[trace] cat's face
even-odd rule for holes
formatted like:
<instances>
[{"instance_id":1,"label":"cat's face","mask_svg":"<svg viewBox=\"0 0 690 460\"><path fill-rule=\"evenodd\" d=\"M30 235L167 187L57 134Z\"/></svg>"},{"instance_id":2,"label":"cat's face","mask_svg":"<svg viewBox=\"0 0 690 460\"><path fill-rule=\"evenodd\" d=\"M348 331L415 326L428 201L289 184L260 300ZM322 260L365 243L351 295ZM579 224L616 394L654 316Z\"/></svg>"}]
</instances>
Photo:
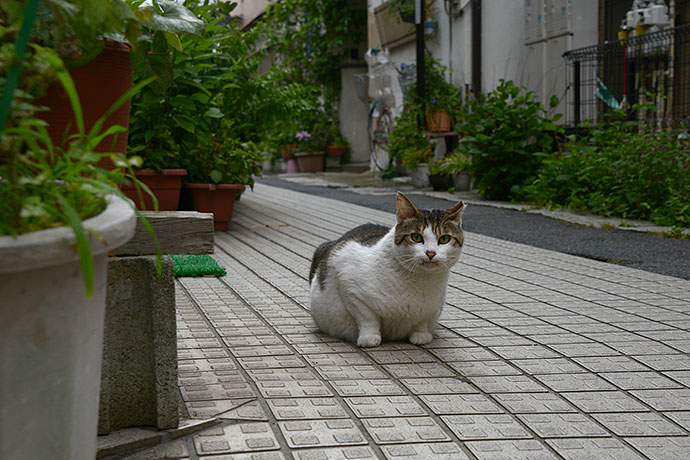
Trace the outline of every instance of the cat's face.
<instances>
[{"instance_id":1,"label":"cat's face","mask_svg":"<svg viewBox=\"0 0 690 460\"><path fill-rule=\"evenodd\" d=\"M395 241L398 258L405 271L415 271L419 270L430 271L441 269L448 270L457 262L461 254L463 243L463 235L461 218L465 205L462 201L447 210L418 210L402 193L398 193L396 218L398 222L395 228Z\"/></svg>"}]
</instances>

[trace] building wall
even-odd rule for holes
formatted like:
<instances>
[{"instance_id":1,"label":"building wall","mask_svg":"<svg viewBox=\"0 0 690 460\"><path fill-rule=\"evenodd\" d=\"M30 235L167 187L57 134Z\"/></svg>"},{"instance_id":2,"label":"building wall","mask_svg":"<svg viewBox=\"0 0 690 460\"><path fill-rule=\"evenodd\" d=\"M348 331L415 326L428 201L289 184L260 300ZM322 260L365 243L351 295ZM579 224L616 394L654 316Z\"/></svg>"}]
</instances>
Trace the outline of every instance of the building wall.
<instances>
[{"instance_id":1,"label":"building wall","mask_svg":"<svg viewBox=\"0 0 690 460\"><path fill-rule=\"evenodd\" d=\"M241 16L241 27L245 27L262 14L269 2L269 0L231 0L237 3L237 6L233 12L233 15L237 15Z\"/></svg>"}]
</instances>

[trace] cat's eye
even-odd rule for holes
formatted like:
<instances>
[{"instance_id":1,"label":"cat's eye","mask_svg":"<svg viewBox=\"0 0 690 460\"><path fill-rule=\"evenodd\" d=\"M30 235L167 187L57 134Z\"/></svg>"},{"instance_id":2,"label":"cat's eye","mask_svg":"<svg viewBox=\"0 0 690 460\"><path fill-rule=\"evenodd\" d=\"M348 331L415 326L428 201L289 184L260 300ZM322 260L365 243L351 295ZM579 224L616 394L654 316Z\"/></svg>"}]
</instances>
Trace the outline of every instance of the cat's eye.
<instances>
[{"instance_id":1,"label":"cat's eye","mask_svg":"<svg viewBox=\"0 0 690 460\"><path fill-rule=\"evenodd\" d=\"M451 236L446 234L439 237L438 242L440 244L446 244L450 242L451 238Z\"/></svg>"},{"instance_id":2,"label":"cat's eye","mask_svg":"<svg viewBox=\"0 0 690 460\"><path fill-rule=\"evenodd\" d=\"M415 243L421 243L423 240L423 238L421 234L417 233L413 233L411 234L410 235L410 239Z\"/></svg>"}]
</instances>

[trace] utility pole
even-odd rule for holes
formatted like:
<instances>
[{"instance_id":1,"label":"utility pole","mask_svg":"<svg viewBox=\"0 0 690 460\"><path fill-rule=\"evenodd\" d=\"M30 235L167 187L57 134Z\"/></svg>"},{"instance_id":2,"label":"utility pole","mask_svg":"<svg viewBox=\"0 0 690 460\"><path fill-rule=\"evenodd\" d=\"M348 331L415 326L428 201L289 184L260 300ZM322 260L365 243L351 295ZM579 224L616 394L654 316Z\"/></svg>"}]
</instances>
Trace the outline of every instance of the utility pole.
<instances>
[{"instance_id":1,"label":"utility pole","mask_svg":"<svg viewBox=\"0 0 690 460\"><path fill-rule=\"evenodd\" d=\"M424 44L424 25L425 21L424 0L415 0L415 16L416 38L416 60L417 80L416 89L418 101L422 104L421 114L425 114L426 108L424 107L425 87L425 67ZM423 127L424 117L420 115L419 125Z\"/></svg>"}]
</instances>

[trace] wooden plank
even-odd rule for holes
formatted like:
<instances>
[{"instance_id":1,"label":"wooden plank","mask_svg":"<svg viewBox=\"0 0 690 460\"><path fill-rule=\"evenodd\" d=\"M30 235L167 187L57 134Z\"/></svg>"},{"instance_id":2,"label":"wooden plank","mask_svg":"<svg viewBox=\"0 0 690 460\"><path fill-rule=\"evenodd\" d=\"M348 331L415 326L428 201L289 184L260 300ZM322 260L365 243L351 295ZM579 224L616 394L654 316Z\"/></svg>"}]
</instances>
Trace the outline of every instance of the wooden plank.
<instances>
[{"instance_id":1,"label":"wooden plank","mask_svg":"<svg viewBox=\"0 0 690 460\"><path fill-rule=\"evenodd\" d=\"M147 218L153 228L158 240L162 254L212 254L214 250L214 235L213 214L190 211L142 211L143 215ZM135 233L131 240L124 245L111 251L112 254L120 256L151 255L156 253L153 239L140 220L137 223Z\"/></svg>"}]
</instances>

